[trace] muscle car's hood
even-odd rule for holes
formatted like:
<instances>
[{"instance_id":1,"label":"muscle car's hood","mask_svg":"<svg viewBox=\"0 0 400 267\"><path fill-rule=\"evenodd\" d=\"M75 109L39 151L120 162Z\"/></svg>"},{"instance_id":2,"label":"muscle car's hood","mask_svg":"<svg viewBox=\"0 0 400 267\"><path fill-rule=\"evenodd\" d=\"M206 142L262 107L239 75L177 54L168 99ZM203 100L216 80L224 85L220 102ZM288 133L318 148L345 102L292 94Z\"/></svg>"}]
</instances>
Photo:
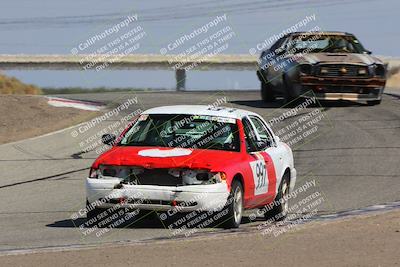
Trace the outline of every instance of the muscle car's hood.
<instances>
[{"instance_id":1,"label":"muscle car's hood","mask_svg":"<svg viewBox=\"0 0 400 267\"><path fill-rule=\"evenodd\" d=\"M325 63L334 63L355 64L361 64L370 65L376 63L383 63L377 58L367 54L345 53L310 53L308 54L304 54L304 56L298 59L299 63L308 63L312 64Z\"/></svg>"},{"instance_id":2,"label":"muscle car's hood","mask_svg":"<svg viewBox=\"0 0 400 267\"><path fill-rule=\"evenodd\" d=\"M156 147L116 146L103 154L96 160L92 166L96 168L101 164L108 165L115 165L138 166L150 169L157 168L182 168L205 169L221 171L221 166L228 166L230 162L233 164L241 160L242 154L237 152L233 152L216 150L199 149L159 148Z\"/></svg>"}]
</instances>

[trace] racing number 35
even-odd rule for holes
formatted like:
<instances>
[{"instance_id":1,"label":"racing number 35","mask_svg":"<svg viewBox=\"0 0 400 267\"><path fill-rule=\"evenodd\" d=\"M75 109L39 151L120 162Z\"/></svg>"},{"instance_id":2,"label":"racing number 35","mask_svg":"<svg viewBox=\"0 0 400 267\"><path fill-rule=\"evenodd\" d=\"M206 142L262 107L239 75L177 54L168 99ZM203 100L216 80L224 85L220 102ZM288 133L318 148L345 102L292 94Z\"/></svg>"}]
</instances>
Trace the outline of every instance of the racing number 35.
<instances>
[{"instance_id":1,"label":"racing number 35","mask_svg":"<svg viewBox=\"0 0 400 267\"><path fill-rule=\"evenodd\" d=\"M254 195L266 194L268 191L268 177L266 169L266 165L264 160L257 160L250 163L253 175L254 185Z\"/></svg>"}]
</instances>

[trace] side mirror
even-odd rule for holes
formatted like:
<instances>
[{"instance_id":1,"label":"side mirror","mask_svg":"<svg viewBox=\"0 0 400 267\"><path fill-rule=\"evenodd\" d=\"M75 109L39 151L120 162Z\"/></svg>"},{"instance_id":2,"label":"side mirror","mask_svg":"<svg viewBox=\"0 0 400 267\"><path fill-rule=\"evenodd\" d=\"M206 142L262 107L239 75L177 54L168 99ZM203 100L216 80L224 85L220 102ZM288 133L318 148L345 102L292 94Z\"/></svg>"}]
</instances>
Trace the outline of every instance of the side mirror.
<instances>
[{"instance_id":1,"label":"side mirror","mask_svg":"<svg viewBox=\"0 0 400 267\"><path fill-rule=\"evenodd\" d=\"M103 144L110 145L114 144L113 143L116 139L116 135L112 134L105 134L101 137Z\"/></svg>"},{"instance_id":2,"label":"side mirror","mask_svg":"<svg viewBox=\"0 0 400 267\"><path fill-rule=\"evenodd\" d=\"M372 55L372 51L366 50L362 53L370 55L371 53Z\"/></svg>"}]
</instances>

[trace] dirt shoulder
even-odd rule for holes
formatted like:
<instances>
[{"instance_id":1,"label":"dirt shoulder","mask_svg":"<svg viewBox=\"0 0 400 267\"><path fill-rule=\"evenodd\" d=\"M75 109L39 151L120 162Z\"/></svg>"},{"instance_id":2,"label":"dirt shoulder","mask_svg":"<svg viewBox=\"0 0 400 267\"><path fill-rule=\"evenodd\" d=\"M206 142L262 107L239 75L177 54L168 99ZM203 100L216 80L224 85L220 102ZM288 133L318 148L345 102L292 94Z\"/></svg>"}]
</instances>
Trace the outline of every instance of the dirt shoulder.
<instances>
[{"instance_id":1,"label":"dirt shoulder","mask_svg":"<svg viewBox=\"0 0 400 267\"><path fill-rule=\"evenodd\" d=\"M386 84L386 87L396 89L400 91L400 72L397 72L389 77Z\"/></svg>"},{"instance_id":2,"label":"dirt shoulder","mask_svg":"<svg viewBox=\"0 0 400 267\"><path fill-rule=\"evenodd\" d=\"M151 243L57 252L53 252L6 256L0 256L0 266L7 266L168 266L212 266L216 265L229 266L396 266L400 264L399 252L400 242L400 210L375 215L359 216L344 220L321 223L310 223L291 230L276 237L272 235L263 236L258 232L242 234L220 235L172 241L159 241Z\"/></svg>"},{"instance_id":3,"label":"dirt shoulder","mask_svg":"<svg viewBox=\"0 0 400 267\"><path fill-rule=\"evenodd\" d=\"M40 135L68 127L88 120L100 113L91 111L87 111L71 108L60 108L51 106L47 104L47 99L42 96L12 95L0 95L0 144L6 143Z\"/></svg>"}]
</instances>

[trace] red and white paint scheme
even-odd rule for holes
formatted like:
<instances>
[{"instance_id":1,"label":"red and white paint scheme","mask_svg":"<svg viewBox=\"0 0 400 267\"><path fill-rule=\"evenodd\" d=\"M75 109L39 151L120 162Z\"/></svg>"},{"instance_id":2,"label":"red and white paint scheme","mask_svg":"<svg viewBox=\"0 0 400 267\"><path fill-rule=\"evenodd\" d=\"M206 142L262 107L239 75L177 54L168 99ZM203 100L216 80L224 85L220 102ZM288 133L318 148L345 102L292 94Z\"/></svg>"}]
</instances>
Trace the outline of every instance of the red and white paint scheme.
<instances>
[{"instance_id":1,"label":"red and white paint scheme","mask_svg":"<svg viewBox=\"0 0 400 267\"><path fill-rule=\"evenodd\" d=\"M166 211L177 206L182 213L195 210L212 211L228 208L227 227L239 227L243 209L261 208L275 200L280 200L289 194L294 187L296 179L292 150L276 136L264 119L257 114L249 111L226 107L214 107L199 105L178 105L153 108L143 112L119 137L109 135L103 136L103 142L112 145L111 149L97 158L93 164L86 182L88 204L97 202L96 209L104 209L119 205L126 208L136 208L146 210ZM285 216L288 208L287 201L282 201L280 206L274 209ZM231 196L232 201L228 201Z\"/></svg>"}]
</instances>

